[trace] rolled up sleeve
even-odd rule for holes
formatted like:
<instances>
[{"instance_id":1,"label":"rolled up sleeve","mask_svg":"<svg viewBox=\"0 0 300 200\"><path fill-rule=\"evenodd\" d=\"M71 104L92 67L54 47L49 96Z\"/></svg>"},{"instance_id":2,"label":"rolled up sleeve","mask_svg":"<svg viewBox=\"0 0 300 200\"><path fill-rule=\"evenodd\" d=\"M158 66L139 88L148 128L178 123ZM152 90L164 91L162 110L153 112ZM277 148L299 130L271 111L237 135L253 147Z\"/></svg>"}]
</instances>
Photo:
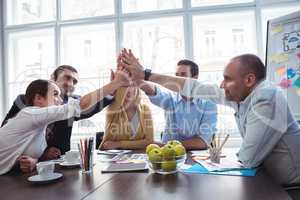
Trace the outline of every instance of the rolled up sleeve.
<instances>
[{"instance_id":1,"label":"rolled up sleeve","mask_svg":"<svg viewBox=\"0 0 300 200\"><path fill-rule=\"evenodd\" d=\"M224 90L217 85L215 84L204 84L194 79L186 79L186 80L182 89L180 92L181 95L189 97L201 98L212 101L213 102L217 104L222 104L230 106L234 106L235 104L234 102L228 101L226 99Z\"/></svg>"},{"instance_id":2,"label":"rolled up sleeve","mask_svg":"<svg viewBox=\"0 0 300 200\"><path fill-rule=\"evenodd\" d=\"M158 106L166 110L170 110L173 109L174 100L171 92L166 91L162 91L159 87L155 86L156 90L156 95L154 96L149 96L150 101L157 106Z\"/></svg>"}]
</instances>

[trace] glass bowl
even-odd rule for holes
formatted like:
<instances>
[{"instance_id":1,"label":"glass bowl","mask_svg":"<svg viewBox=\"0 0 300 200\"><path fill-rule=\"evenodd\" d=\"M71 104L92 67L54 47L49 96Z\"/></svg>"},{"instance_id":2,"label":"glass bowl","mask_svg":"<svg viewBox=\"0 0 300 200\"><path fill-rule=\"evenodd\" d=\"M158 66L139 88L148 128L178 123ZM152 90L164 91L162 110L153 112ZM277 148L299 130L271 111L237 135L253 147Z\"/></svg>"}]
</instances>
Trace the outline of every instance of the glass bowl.
<instances>
[{"instance_id":1,"label":"glass bowl","mask_svg":"<svg viewBox=\"0 0 300 200\"><path fill-rule=\"evenodd\" d=\"M176 155L175 160L165 160L157 162L152 161L151 162L147 156L147 159L148 165L152 172L160 174L170 174L177 173L179 169L185 162L186 158L186 154L185 154L181 156L177 156Z\"/></svg>"}]
</instances>

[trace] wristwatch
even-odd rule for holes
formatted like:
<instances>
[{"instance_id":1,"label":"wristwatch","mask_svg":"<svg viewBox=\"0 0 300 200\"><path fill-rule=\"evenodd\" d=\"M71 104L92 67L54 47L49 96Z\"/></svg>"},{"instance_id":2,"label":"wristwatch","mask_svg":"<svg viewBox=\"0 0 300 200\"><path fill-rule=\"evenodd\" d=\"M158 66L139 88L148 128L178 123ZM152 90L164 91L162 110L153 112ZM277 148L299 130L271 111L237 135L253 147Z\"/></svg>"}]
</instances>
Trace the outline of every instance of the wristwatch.
<instances>
[{"instance_id":1,"label":"wristwatch","mask_svg":"<svg viewBox=\"0 0 300 200\"><path fill-rule=\"evenodd\" d=\"M145 69L144 72L144 80L148 81L152 73L151 74L151 69Z\"/></svg>"}]
</instances>

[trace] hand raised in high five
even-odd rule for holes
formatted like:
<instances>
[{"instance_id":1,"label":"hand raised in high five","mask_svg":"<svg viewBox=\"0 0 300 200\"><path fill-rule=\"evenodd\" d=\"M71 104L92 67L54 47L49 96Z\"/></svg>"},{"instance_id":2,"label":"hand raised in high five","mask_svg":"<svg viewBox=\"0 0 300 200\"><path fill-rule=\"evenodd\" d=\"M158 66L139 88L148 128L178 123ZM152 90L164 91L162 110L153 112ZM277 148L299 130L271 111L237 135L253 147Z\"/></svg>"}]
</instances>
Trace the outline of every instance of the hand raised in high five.
<instances>
[{"instance_id":1,"label":"hand raised in high five","mask_svg":"<svg viewBox=\"0 0 300 200\"><path fill-rule=\"evenodd\" d=\"M127 51L128 50L124 48L121 53L121 55L120 66L126 69L130 74L130 75L134 81L143 80L144 78L144 70L143 66L139 63L138 59L134 56L131 50Z\"/></svg>"},{"instance_id":2,"label":"hand raised in high five","mask_svg":"<svg viewBox=\"0 0 300 200\"><path fill-rule=\"evenodd\" d=\"M132 84L132 81L129 75L129 72L125 69L119 69L115 72L112 72L112 76L113 78L112 82L124 87L128 86Z\"/></svg>"}]
</instances>

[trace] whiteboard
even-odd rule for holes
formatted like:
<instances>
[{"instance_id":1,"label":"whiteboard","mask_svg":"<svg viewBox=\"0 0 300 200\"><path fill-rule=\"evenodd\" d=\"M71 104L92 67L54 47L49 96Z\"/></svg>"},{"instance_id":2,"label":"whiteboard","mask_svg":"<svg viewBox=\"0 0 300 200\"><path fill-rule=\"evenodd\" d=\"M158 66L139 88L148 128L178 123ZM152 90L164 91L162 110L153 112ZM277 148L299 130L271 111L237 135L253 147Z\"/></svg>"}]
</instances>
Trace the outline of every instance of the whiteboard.
<instances>
[{"instance_id":1,"label":"whiteboard","mask_svg":"<svg viewBox=\"0 0 300 200\"><path fill-rule=\"evenodd\" d=\"M267 79L277 85L283 92L287 99L290 108L293 114L298 121L300 121L300 11L294 13L268 21L267 42L266 62L267 70Z\"/></svg>"}]
</instances>

